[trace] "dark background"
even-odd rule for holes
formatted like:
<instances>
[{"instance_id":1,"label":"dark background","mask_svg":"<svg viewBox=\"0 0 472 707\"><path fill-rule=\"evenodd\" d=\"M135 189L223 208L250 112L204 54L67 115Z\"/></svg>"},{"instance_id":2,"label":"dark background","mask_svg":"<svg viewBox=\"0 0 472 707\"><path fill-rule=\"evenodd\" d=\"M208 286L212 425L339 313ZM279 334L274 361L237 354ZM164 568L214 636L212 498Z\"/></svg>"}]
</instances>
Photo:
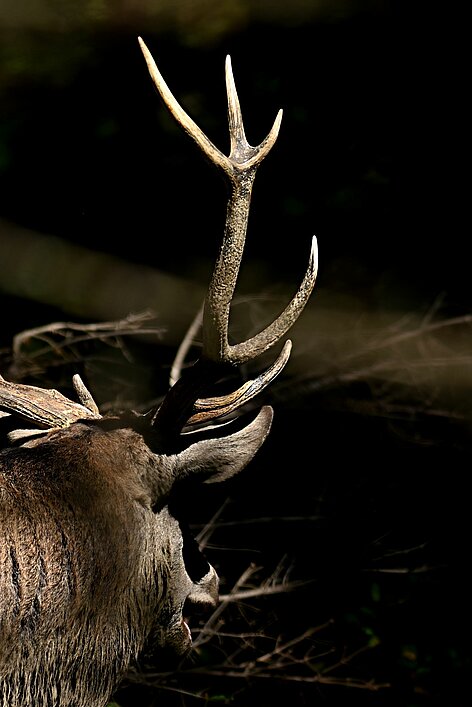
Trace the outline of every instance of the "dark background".
<instances>
[{"instance_id":1,"label":"dark background","mask_svg":"<svg viewBox=\"0 0 472 707\"><path fill-rule=\"evenodd\" d=\"M294 352L286 371L261 401L275 405L274 432L249 468L236 481L189 503L188 514L196 532L228 498L206 551L228 590L252 561L260 568L250 580L259 588L280 563L289 580L309 582L299 589L256 598L228 611L221 633L241 635L251 629L257 639L217 637L175 676L149 678L150 688L132 684L116 697L120 704L200 704L395 705L409 707L464 705L470 666L469 503L467 485L470 462L470 275L463 227L456 222L457 177L449 162L458 140L439 110L452 95L443 46L431 29L431 17L383 1L213 2L59 2L40 0L34 3L1 3L0 24L0 286L2 371L5 377L68 389L70 373L80 368L103 407L130 400L139 407L162 395L175 348L208 280L224 220L225 190L219 177L165 113L155 93L137 43L138 34L146 41L171 89L198 124L224 152L228 147L224 85L224 57L231 54L249 142L256 145L268 132L279 107L285 108L279 140L257 175L233 334L238 338L259 327L287 301L302 275L312 233L318 236L321 269L314 295L293 332ZM138 310L137 303L154 310L163 335L70 344L58 357L28 342L19 361L9 351L13 334L54 321L97 322ZM188 312L163 289L156 301L146 301L130 274L111 293L102 286L101 274L116 267L111 259L99 270L95 253L118 257L130 268L144 266L183 281ZM309 635L285 651L291 657L263 677L251 665L279 641L289 642L309 631ZM78 251L67 249L63 268L44 274L48 262L63 244L87 249L89 266L67 289ZM178 687L200 698L171 691Z\"/></svg>"}]
</instances>

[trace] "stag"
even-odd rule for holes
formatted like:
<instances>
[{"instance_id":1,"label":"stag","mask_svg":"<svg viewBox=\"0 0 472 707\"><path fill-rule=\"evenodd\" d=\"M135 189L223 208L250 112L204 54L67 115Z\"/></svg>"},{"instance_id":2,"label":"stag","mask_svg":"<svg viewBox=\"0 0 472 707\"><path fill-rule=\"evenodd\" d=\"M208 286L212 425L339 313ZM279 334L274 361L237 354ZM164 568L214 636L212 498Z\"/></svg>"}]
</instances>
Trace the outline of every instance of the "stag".
<instances>
[{"instance_id":1,"label":"stag","mask_svg":"<svg viewBox=\"0 0 472 707\"><path fill-rule=\"evenodd\" d=\"M238 473L249 463L269 433L273 414L271 407L264 406L248 421L239 414L242 407L277 377L289 358L291 343L286 341L273 365L229 394L207 397L227 372L257 357L281 340L300 315L313 289L316 275L316 245L313 241L308 268L299 289L284 311L262 331L242 343L230 344L227 337L230 308L244 246L252 187L257 169L275 142L281 122L281 110L268 135L257 148L247 143L229 56L225 64L231 153L226 157L190 118L172 95L144 42L139 40L150 75L167 109L208 158L226 177L229 187L224 235L204 305L201 355L170 388L161 404L143 415L132 412L102 415L79 375L74 376L77 403L54 390L0 380L0 410L14 422L7 447L0 452L0 707L103 707L133 663L143 654L157 657L167 650L182 658L192 646L192 636L186 618L195 608L213 608L218 600L218 575L189 536L173 507L173 499L191 484L220 482Z\"/></svg>"}]
</instances>

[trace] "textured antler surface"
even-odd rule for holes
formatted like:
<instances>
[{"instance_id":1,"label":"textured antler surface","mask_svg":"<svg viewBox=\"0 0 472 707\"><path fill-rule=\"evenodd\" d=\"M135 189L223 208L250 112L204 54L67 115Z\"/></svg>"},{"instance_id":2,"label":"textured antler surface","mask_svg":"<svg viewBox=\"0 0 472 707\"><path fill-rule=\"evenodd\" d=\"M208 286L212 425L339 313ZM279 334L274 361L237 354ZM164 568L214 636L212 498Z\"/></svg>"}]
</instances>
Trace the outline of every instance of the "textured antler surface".
<instances>
[{"instance_id":1,"label":"textured antler surface","mask_svg":"<svg viewBox=\"0 0 472 707\"><path fill-rule=\"evenodd\" d=\"M0 376L0 409L45 428L67 427L72 423L80 419L96 419L100 418L97 407L87 390L78 376L74 376L74 386L82 386L83 393L82 402L88 393L88 406L73 402L54 389L42 389L34 386L12 383L5 380Z\"/></svg>"}]
</instances>

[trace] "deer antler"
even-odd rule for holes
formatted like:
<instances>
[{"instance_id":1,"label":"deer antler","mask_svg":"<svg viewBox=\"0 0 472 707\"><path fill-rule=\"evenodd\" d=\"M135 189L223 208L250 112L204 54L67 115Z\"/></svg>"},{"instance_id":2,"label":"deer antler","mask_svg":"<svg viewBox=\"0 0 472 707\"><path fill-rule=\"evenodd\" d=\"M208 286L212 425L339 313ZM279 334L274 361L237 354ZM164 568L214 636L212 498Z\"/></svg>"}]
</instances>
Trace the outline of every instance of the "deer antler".
<instances>
[{"instance_id":1,"label":"deer antler","mask_svg":"<svg viewBox=\"0 0 472 707\"><path fill-rule=\"evenodd\" d=\"M34 386L12 383L0 376L0 409L23 419L34 423L44 428L63 428L80 419L97 419L101 417L95 402L78 374L73 376L74 387L82 404L71 401L56 390L52 389L42 389Z\"/></svg>"},{"instance_id":2,"label":"deer antler","mask_svg":"<svg viewBox=\"0 0 472 707\"><path fill-rule=\"evenodd\" d=\"M216 418L240 407L267 386L284 367L290 355L291 342L287 341L275 363L255 380L250 381L228 396L200 399L201 392L221 375L221 367L245 363L260 355L281 339L298 318L309 298L315 283L317 268L317 238L313 237L308 269L296 294L286 308L270 325L248 340L230 346L228 340L228 327L231 302L236 284L245 242L252 189L257 169L276 141L282 117L281 109L268 135L257 147L251 146L246 139L240 106L232 71L230 57L226 58L226 80L230 142L230 153L227 157L215 146L178 103L167 86L143 40L138 39L153 81L166 106L177 122L197 144L205 155L228 179L230 187L223 240L205 301L203 319L203 348L201 357L172 387L154 417L154 425L168 429L175 425L181 429L184 425Z\"/></svg>"}]
</instances>

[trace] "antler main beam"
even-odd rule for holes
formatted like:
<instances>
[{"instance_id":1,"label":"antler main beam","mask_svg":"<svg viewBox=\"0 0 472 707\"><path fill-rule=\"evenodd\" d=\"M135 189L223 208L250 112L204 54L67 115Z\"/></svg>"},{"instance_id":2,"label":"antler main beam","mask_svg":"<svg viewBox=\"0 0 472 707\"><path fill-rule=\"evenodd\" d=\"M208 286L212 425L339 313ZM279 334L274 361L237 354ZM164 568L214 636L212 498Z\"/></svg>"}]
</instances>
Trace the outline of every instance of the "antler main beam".
<instances>
[{"instance_id":1,"label":"antler main beam","mask_svg":"<svg viewBox=\"0 0 472 707\"><path fill-rule=\"evenodd\" d=\"M300 287L286 308L270 325L248 340L232 345L228 341L228 333L230 309L244 249L253 184L257 169L276 141L282 118L282 110L279 111L267 137L256 147L251 146L246 138L240 105L233 76L230 57L226 57L226 81L230 143L230 153L227 157L215 146L178 103L169 89L143 40L138 39L154 84L164 103L179 125L197 144L203 153L228 179L230 187L223 240L211 279L204 306L203 321L203 348L200 360L171 389L155 416L155 422L166 423L173 414L190 423L204 421L226 414L244 404L269 384L285 365L289 358L291 345L288 340L275 363L256 379L245 384L236 392L220 398L197 398L207 382L215 378L218 365L238 365L254 359L280 340L295 322L305 306L314 287L317 271L317 243L313 237L308 267Z\"/></svg>"}]
</instances>

